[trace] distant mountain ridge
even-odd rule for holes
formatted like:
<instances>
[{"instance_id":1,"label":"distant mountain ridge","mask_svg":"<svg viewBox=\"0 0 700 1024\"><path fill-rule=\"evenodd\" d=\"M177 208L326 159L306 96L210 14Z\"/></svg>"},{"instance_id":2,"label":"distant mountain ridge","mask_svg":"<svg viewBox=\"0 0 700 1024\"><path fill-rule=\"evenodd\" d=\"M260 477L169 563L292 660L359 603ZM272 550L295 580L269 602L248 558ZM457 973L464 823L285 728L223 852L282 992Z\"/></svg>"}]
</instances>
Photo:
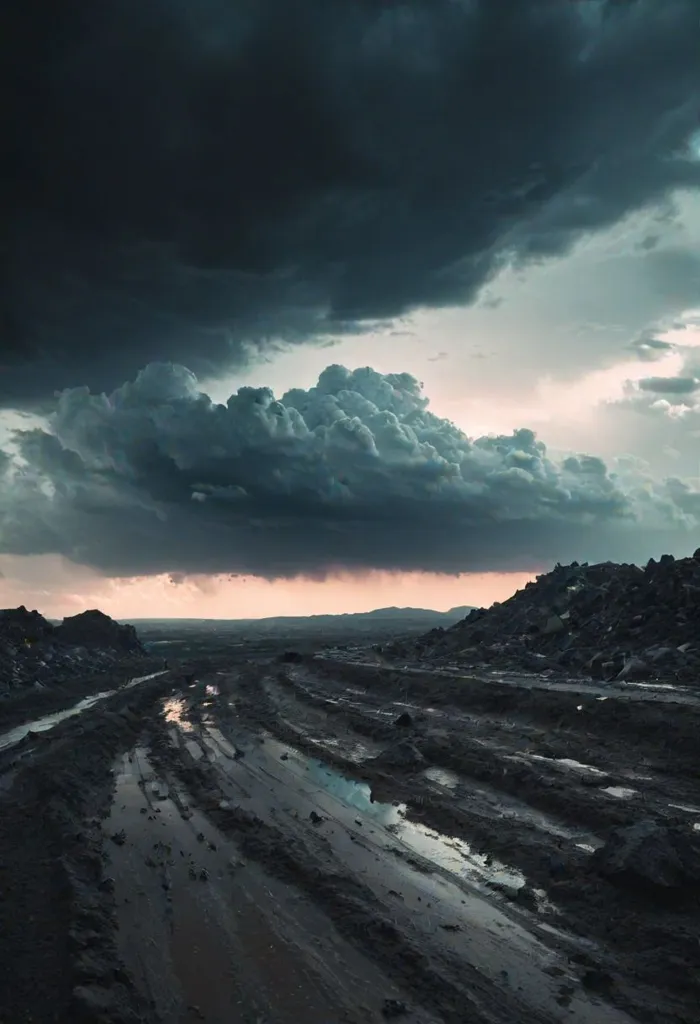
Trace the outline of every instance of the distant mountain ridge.
<instances>
[{"instance_id":1,"label":"distant mountain ridge","mask_svg":"<svg viewBox=\"0 0 700 1024\"><path fill-rule=\"evenodd\" d=\"M294 625L300 626L306 623L310 626L373 623L409 623L416 622L431 627L455 624L467 616L472 610L473 606L459 606L444 612L428 609L392 606L365 612L358 612L301 616L275 616L253 619L247 618L225 619L164 619L154 618L129 620L138 623L175 622L208 623L267 626L278 624L287 626Z\"/></svg>"}]
</instances>

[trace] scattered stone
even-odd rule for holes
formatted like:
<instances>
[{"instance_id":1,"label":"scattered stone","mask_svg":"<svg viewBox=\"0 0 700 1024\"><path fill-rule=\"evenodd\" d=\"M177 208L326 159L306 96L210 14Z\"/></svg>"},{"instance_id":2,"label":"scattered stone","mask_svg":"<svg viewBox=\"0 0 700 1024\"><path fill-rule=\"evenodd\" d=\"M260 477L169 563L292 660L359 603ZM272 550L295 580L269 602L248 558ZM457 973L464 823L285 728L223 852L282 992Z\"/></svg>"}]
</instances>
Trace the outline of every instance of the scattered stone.
<instances>
[{"instance_id":1,"label":"scattered stone","mask_svg":"<svg viewBox=\"0 0 700 1024\"><path fill-rule=\"evenodd\" d=\"M412 717L408 712L403 712L395 721L395 726L402 728L412 728L414 723Z\"/></svg>"},{"instance_id":2,"label":"scattered stone","mask_svg":"<svg viewBox=\"0 0 700 1024\"><path fill-rule=\"evenodd\" d=\"M318 825L324 821L325 819L321 816L314 810L312 810L309 815L309 819L314 825Z\"/></svg>"},{"instance_id":3,"label":"scattered stone","mask_svg":"<svg viewBox=\"0 0 700 1024\"><path fill-rule=\"evenodd\" d=\"M641 659L636 657L632 657L626 660L622 668L616 677L618 680L631 681L646 679L652 674L649 665Z\"/></svg>"},{"instance_id":4,"label":"scattered stone","mask_svg":"<svg viewBox=\"0 0 700 1024\"><path fill-rule=\"evenodd\" d=\"M697 609L700 598L700 558L677 559L664 555L658 562L651 559L643 570L637 565L615 563L556 565L551 572L539 576L509 599L485 609L473 609L462 621L443 631L432 631L417 640L395 642L386 648L391 655L457 668L476 668L492 663L521 671L566 671L604 680L633 681L661 676L697 686L700 677L700 650L697 643Z\"/></svg>"},{"instance_id":5,"label":"scattered stone","mask_svg":"<svg viewBox=\"0 0 700 1024\"><path fill-rule=\"evenodd\" d=\"M425 763L425 758L415 744L408 739L404 739L389 748L373 759L376 764L406 770L421 768Z\"/></svg>"},{"instance_id":6,"label":"scattered stone","mask_svg":"<svg viewBox=\"0 0 700 1024\"><path fill-rule=\"evenodd\" d=\"M123 829L114 833L110 836L112 842L120 846L125 844L127 839L126 833Z\"/></svg>"}]
</instances>

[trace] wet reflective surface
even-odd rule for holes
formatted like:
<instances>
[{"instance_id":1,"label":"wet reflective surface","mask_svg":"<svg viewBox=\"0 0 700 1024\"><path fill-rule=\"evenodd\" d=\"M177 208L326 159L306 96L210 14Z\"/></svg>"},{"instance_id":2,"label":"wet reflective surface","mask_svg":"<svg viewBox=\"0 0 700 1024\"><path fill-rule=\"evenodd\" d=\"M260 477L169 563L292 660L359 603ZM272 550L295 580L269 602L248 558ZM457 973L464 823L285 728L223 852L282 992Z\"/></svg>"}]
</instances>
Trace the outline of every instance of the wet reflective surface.
<instances>
[{"instance_id":1,"label":"wet reflective surface","mask_svg":"<svg viewBox=\"0 0 700 1024\"><path fill-rule=\"evenodd\" d=\"M107 690L83 699L68 709L45 716L17 727L0 736L0 750L8 749L18 743L30 734L46 732L62 722L94 707L102 701L118 693L120 689ZM128 689L149 680L165 674L164 670L132 679L121 690Z\"/></svg>"},{"instance_id":2,"label":"wet reflective surface","mask_svg":"<svg viewBox=\"0 0 700 1024\"><path fill-rule=\"evenodd\" d=\"M215 770L217 782L216 806L234 808L281 832L300 857L316 859L341 888L358 881L377 912L388 916L394 926L421 947L453 956L503 991L505 1001L515 999L528 1019L564 1020L592 1024L629 1019L606 1005L590 999L574 982L565 1008L557 1001L561 980L568 972L565 960L549 949L538 935L541 906L554 913L543 892L530 890L523 874L514 867L475 850L466 842L413 821L406 806L373 791L371 786L266 733L256 734L229 718L224 724L207 722L183 732L180 722L168 722L174 749ZM573 936L566 937L570 949L579 948ZM517 894L528 890L528 899L521 903Z\"/></svg>"}]
</instances>

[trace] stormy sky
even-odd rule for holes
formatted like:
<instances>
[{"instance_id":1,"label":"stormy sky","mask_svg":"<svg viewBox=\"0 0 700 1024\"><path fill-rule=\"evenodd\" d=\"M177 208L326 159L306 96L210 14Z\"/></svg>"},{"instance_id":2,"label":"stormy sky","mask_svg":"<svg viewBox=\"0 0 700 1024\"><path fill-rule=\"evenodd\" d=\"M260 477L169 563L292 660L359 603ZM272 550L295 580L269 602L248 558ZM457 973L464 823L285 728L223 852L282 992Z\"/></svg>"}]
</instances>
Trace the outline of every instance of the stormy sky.
<instances>
[{"instance_id":1,"label":"stormy sky","mask_svg":"<svg viewBox=\"0 0 700 1024\"><path fill-rule=\"evenodd\" d=\"M521 580L559 560L645 560L666 550L685 555L700 545L700 11L696 0L249 0L109 0L48 5L44 0L8 0L1 19L0 71L11 108L6 130L0 262L0 601L67 610L95 601L118 614L142 614L160 600L168 614L239 614L396 604L460 605L507 595Z\"/></svg>"}]
</instances>

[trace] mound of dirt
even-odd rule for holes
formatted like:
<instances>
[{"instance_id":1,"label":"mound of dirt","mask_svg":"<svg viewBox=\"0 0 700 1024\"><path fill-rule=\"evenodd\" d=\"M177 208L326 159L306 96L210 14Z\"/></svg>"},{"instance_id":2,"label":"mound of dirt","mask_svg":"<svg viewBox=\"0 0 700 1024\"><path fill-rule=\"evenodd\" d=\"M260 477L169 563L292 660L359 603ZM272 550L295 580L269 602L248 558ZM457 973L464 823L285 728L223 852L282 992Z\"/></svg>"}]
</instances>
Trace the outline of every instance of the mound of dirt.
<instances>
[{"instance_id":1,"label":"mound of dirt","mask_svg":"<svg viewBox=\"0 0 700 1024\"><path fill-rule=\"evenodd\" d=\"M23 605L17 608L0 610L0 694L34 685L40 688L64 681L76 675L104 671L113 667L123 658L138 658L146 654L133 626L120 624L101 612L90 611L64 619L61 625L54 625L36 610L28 611Z\"/></svg>"},{"instance_id":2,"label":"mound of dirt","mask_svg":"<svg viewBox=\"0 0 700 1024\"><path fill-rule=\"evenodd\" d=\"M564 670L606 680L633 680L664 677L691 683L698 679L700 667L700 639L698 635L698 611L700 607L700 549L691 557L678 559L666 554L658 561L651 559L645 567L615 563L558 565L550 572L539 577L503 603L472 611L463 621L446 630L434 630L417 640L414 647L397 645L392 653L434 662L468 664L495 662L528 671Z\"/></svg>"}]
</instances>

